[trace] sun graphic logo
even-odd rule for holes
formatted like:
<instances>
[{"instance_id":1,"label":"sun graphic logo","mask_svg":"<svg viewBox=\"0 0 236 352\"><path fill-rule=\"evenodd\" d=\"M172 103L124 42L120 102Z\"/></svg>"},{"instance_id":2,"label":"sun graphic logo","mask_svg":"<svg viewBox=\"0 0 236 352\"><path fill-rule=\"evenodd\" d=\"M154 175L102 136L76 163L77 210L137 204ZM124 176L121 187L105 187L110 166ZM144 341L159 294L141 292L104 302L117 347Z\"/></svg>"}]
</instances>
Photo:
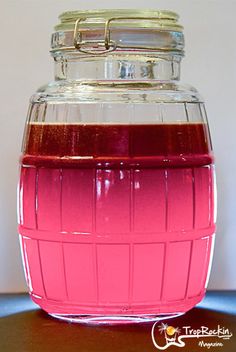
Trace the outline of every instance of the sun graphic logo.
<instances>
[{"instance_id":1,"label":"sun graphic logo","mask_svg":"<svg viewBox=\"0 0 236 352\"><path fill-rule=\"evenodd\" d=\"M157 322L153 325L152 330L152 340L155 347L160 350L164 350L168 348L169 346L173 345L181 347L183 347L184 346L180 346L177 340L179 340L177 338L181 331L182 330L177 327L175 328L174 326L162 323L162 324L158 326L158 330L160 334L160 335L164 335L165 341L166 342L164 346L160 346L156 341L154 334L155 332L155 328L158 322Z\"/></svg>"},{"instance_id":2,"label":"sun graphic logo","mask_svg":"<svg viewBox=\"0 0 236 352\"><path fill-rule=\"evenodd\" d=\"M166 342L165 346L160 346L156 343L154 335L155 324L153 325L152 332L152 339L154 344L158 349L162 350L166 349L169 345L175 344L177 337L180 333L181 331L177 326L176 328L170 325L162 323L162 324L158 326L158 330L161 335L165 334L164 335L165 341Z\"/></svg>"},{"instance_id":3,"label":"sun graphic logo","mask_svg":"<svg viewBox=\"0 0 236 352\"><path fill-rule=\"evenodd\" d=\"M177 335L182 331L178 328L179 327L175 328L172 326L168 326L167 324L163 324L162 322L162 325L158 327L161 334L164 332L166 343L175 342Z\"/></svg>"}]
</instances>

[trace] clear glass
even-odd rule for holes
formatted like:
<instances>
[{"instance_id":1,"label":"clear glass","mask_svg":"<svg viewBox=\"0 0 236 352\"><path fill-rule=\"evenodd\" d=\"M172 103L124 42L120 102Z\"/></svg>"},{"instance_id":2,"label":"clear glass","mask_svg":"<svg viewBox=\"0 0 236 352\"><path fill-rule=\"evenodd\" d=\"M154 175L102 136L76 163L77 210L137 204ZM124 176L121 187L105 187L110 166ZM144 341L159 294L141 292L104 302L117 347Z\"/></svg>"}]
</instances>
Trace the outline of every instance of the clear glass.
<instances>
[{"instance_id":1,"label":"clear glass","mask_svg":"<svg viewBox=\"0 0 236 352\"><path fill-rule=\"evenodd\" d=\"M19 230L25 273L31 297L40 307L53 316L70 321L100 323L135 322L165 318L184 313L196 305L204 297L212 255L215 227L215 198L213 156L204 104L195 88L179 84L180 56L173 53L120 51L100 56L92 56L76 52L62 52L54 53L55 65L55 81L39 89L31 99L23 143L19 189Z\"/></svg>"}]
</instances>

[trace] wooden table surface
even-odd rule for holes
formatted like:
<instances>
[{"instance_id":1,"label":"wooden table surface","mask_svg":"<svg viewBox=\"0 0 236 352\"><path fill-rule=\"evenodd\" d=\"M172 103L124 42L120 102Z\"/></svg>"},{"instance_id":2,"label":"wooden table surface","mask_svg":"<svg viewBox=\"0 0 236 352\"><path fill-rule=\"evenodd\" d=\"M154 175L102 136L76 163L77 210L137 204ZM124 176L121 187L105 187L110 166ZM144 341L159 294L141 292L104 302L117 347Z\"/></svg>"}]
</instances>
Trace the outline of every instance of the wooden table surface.
<instances>
[{"instance_id":1,"label":"wooden table surface","mask_svg":"<svg viewBox=\"0 0 236 352\"><path fill-rule=\"evenodd\" d=\"M0 352L75 352L93 352L139 352L160 351L154 345L152 341L151 334L153 323L144 323L140 324L108 326L104 325L96 326L78 324L62 322L50 317L31 302L30 298L25 294L2 294L0 297ZM177 318L169 319L163 322L181 329L180 336L185 330L184 326L191 326L192 329L198 329L204 326L210 329L218 330L218 324L222 328L228 329L233 335L230 339L222 339L217 336L213 337L197 338L188 338L184 339L185 347L169 346L165 351L172 352L196 352L201 351L236 352L236 291L210 291L199 305L184 315ZM158 332L158 326L161 322L156 325L154 336L159 345L165 346L164 335ZM224 346L211 346L210 348L198 346L200 341L211 343L220 343Z\"/></svg>"}]
</instances>

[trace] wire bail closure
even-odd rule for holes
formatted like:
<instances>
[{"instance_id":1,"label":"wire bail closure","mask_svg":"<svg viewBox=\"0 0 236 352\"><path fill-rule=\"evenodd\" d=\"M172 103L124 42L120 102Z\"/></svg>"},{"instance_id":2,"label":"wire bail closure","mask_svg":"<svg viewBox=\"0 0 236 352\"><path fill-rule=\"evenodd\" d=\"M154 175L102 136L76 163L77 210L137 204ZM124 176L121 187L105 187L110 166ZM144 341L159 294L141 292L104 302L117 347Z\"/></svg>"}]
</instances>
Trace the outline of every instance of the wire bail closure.
<instances>
[{"instance_id":1,"label":"wire bail closure","mask_svg":"<svg viewBox=\"0 0 236 352\"><path fill-rule=\"evenodd\" d=\"M104 28L104 41L98 40L90 40L84 41L82 37L82 33L80 29L80 24L88 19L87 17L83 17L77 19L75 23L73 36L73 40L74 48L84 53L91 54L103 54L114 51L118 48L126 48L126 47L116 43L115 41L111 40L110 36L110 24L115 21L134 20L150 21L171 20L167 17L163 17L159 18L155 17L113 17L106 20ZM141 46L132 46L132 49L154 49L146 46L139 47ZM94 47L99 48L103 47L103 50L96 50ZM86 46L93 47L93 49L85 49ZM162 47L158 49L164 50ZM162 26L162 24L159 25Z\"/></svg>"}]
</instances>

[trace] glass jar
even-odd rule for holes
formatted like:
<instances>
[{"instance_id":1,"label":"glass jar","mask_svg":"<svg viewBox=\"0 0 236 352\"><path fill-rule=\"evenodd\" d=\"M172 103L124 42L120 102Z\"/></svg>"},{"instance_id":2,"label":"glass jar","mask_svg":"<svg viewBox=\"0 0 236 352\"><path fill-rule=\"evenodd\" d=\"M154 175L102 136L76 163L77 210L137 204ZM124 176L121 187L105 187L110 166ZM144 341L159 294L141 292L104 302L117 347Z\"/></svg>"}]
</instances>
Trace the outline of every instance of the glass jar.
<instances>
[{"instance_id":1,"label":"glass jar","mask_svg":"<svg viewBox=\"0 0 236 352\"><path fill-rule=\"evenodd\" d=\"M19 230L25 274L32 300L50 314L65 320L81 322L135 322L158 319L184 313L201 301L205 293L213 249L215 227L214 172L212 149L204 104L196 89L180 84L180 63L183 56L184 40L181 26L175 13L167 11L112 10L63 12L52 36L51 51L55 64L55 80L39 89L31 98L23 143L19 189Z\"/></svg>"}]
</instances>

